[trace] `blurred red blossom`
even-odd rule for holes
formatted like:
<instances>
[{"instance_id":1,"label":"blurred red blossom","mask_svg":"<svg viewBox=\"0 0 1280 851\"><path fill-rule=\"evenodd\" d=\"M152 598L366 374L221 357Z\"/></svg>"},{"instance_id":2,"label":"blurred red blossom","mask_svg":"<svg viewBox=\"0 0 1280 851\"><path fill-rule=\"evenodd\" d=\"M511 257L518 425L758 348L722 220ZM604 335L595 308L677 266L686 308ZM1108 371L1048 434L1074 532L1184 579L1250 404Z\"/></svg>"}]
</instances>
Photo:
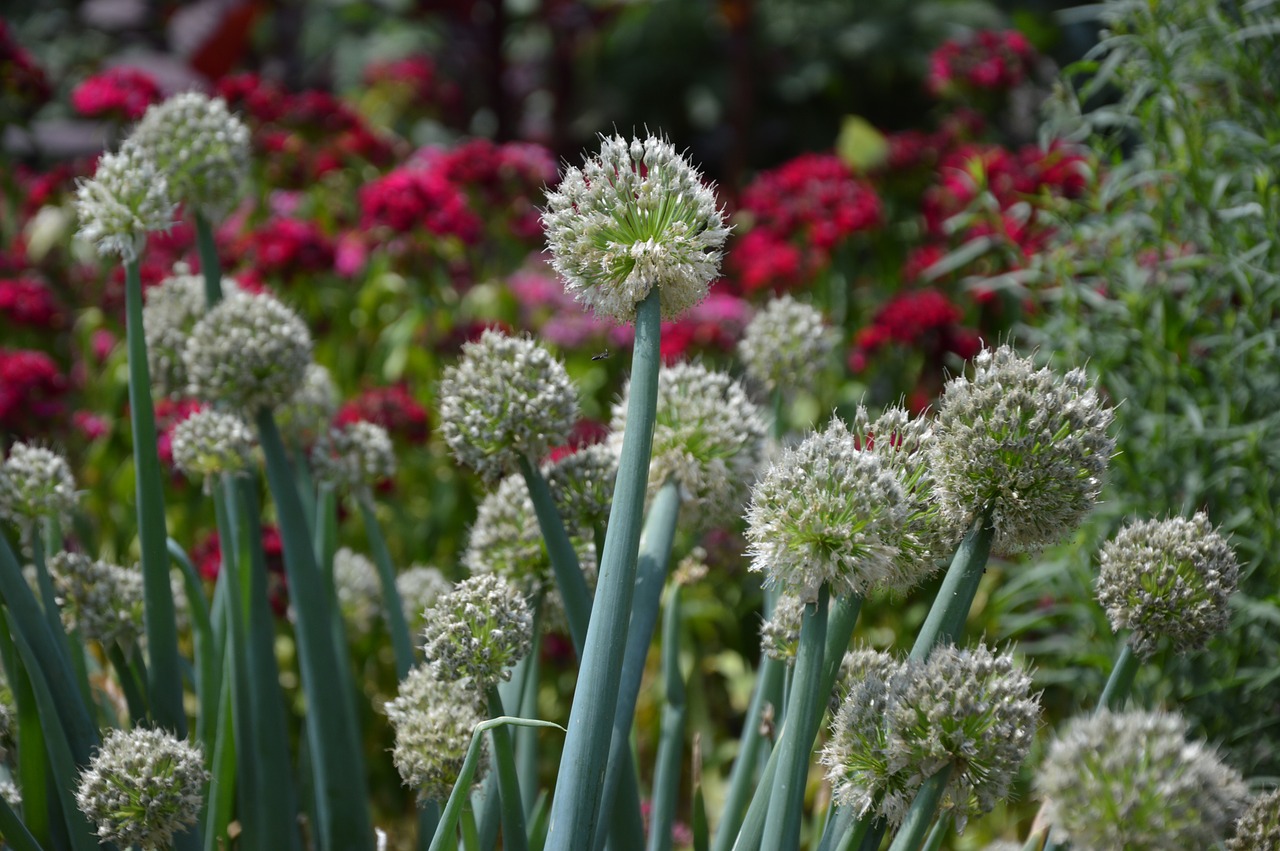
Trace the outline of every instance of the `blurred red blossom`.
<instances>
[{"instance_id":1,"label":"blurred red blossom","mask_svg":"<svg viewBox=\"0 0 1280 851\"><path fill-rule=\"evenodd\" d=\"M46 284L34 278L19 278L15 279L0 279L0 317L15 325L50 330L62 326L63 316L53 295Z\"/></svg>"},{"instance_id":2,"label":"blurred red blossom","mask_svg":"<svg viewBox=\"0 0 1280 851\"><path fill-rule=\"evenodd\" d=\"M77 85L71 95L71 104L82 117L113 120L122 123L140 120L148 107L162 99L162 91L153 77L140 69L124 66L107 69L84 80Z\"/></svg>"},{"instance_id":3,"label":"blurred red blossom","mask_svg":"<svg viewBox=\"0 0 1280 851\"><path fill-rule=\"evenodd\" d=\"M404 385L393 385L385 387L368 388L342 405L335 417L335 425L344 425L359 421L366 421L382 426L394 438L398 438L414 444L424 443L428 437L429 417L426 408L415 400Z\"/></svg>"},{"instance_id":4,"label":"blurred red blossom","mask_svg":"<svg viewBox=\"0 0 1280 851\"><path fill-rule=\"evenodd\" d=\"M966 37L946 41L930 55L926 86L932 95L943 97L959 96L977 91L1002 92L1015 88L1030 76L1038 55L1024 35L1016 30L1004 31L980 30Z\"/></svg>"},{"instance_id":5,"label":"blurred red blossom","mask_svg":"<svg viewBox=\"0 0 1280 851\"><path fill-rule=\"evenodd\" d=\"M61 415L64 408L63 398L68 386L66 377L48 355L38 351L0 347L0 430L24 436L42 434L48 430L48 420Z\"/></svg>"}]
</instances>

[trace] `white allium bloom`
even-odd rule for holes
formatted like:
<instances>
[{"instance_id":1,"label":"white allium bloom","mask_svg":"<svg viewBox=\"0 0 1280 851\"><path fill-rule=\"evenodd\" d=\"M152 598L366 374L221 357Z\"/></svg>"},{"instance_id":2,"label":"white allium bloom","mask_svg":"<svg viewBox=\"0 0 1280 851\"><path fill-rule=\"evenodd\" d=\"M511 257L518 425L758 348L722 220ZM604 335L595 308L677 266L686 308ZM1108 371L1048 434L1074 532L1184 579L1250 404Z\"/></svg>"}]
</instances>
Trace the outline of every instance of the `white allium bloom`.
<instances>
[{"instance_id":1,"label":"white allium bloom","mask_svg":"<svg viewBox=\"0 0 1280 851\"><path fill-rule=\"evenodd\" d=\"M231 112L221 98L211 98L199 92L185 92L151 106L129 137L129 141L145 149L166 177L174 199L196 209L210 219L222 218L238 201L247 181L252 160L249 129Z\"/></svg>"},{"instance_id":2,"label":"white allium bloom","mask_svg":"<svg viewBox=\"0 0 1280 851\"><path fill-rule=\"evenodd\" d=\"M820 587L828 582L833 596L863 594L894 576L911 509L908 493L898 473L873 452L863 451L842 421L834 418L825 430L812 434L797 447L786 449L755 485L747 515L747 542L752 561L750 569L765 574L765 581L808 602L816 600Z\"/></svg>"},{"instance_id":3,"label":"white allium bloom","mask_svg":"<svg viewBox=\"0 0 1280 851\"><path fill-rule=\"evenodd\" d=\"M601 443L582 447L577 450L543 466L542 472L565 524L586 534L598 528L604 529L607 524L617 475L618 457L611 445Z\"/></svg>"},{"instance_id":4,"label":"white allium bloom","mask_svg":"<svg viewBox=\"0 0 1280 851\"><path fill-rule=\"evenodd\" d=\"M83 640L96 640L106 647L116 642L129 645L143 635L144 617L144 600L143 577L141 571L90 558L84 554L62 551L49 558L49 568L59 600L63 621L69 631L79 629Z\"/></svg>"},{"instance_id":5,"label":"white allium bloom","mask_svg":"<svg viewBox=\"0 0 1280 851\"><path fill-rule=\"evenodd\" d=\"M335 552L333 562L333 579L341 613L344 620L357 636L369 633L382 611L382 592L380 579L377 568L369 558L343 546Z\"/></svg>"},{"instance_id":6,"label":"white allium bloom","mask_svg":"<svg viewBox=\"0 0 1280 851\"><path fill-rule=\"evenodd\" d=\"M203 789L210 776L204 767L200 748L159 729L136 728L128 731L111 730L81 776L75 795L78 807L95 826L100 839L122 847L137 846L146 851L162 851L171 847L175 836L196 823L203 803Z\"/></svg>"},{"instance_id":7,"label":"white allium bloom","mask_svg":"<svg viewBox=\"0 0 1280 851\"><path fill-rule=\"evenodd\" d=\"M510 669L527 654L532 644L533 615L523 596L515 586L492 573L466 579L437 599L426 615L424 656L436 666L437 676L446 680L471 679L482 689L511 677Z\"/></svg>"},{"instance_id":8,"label":"white allium bloom","mask_svg":"<svg viewBox=\"0 0 1280 851\"><path fill-rule=\"evenodd\" d=\"M547 196L548 205L542 216L554 267L565 280L567 290L598 315L622 322L633 322L638 306L655 286L659 289L662 317L673 320L706 297L710 282L716 278L728 229L712 188L703 182L701 175L669 142L655 136L628 141L617 135L611 138L602 137L600 155L586 159L582 168L568 167L559 186Z\"/></svg>"},{"instance_id":9,"label":"white allium bloom","mask_svg":"<svg viewBox=\"0 0 1280 851\"><path fill-rule=\"evenodd\" d=\"M184 262L176 265L171 275L144 292L143 322L149 371L156 396L179 397L187 391L187 378L182 356L187 340L195 323L208 312L203 275L192 275ZM241 288L233 278L223 276L221 286L226 297L238 294Z\"/></svg>"},{"instance_id":10,"label":"white allium bloom","mask_svg":"<svg viewBox=\"0 0 1280 851\"><path fill-rule=\"evenodd\" d=\"M820 311L787 295L770 300L749 322L738 345L738 354L749 377L770 392L780 390L787 391L813 386L837 343L837 334L825 321Z\"/></svg>"},{"instance_id":11,"label":"white allium bloom","mask_svg":"<svg viewBox=\"0 0 1280 851\"><path fill-rule=\"evenodd\" d=\"M1226 844L1227 851L1272 851L1280 847L1280 790L1274 790L1268 793L1260 795L1253 800L1248 809L1237 822L1234 835Z\"/></svg>"},{"instance_id":12,"label":"white allium bloom","mask_svg":"<svg viewBox=\"0 0 1280 851\"><path fill-rule=\"evenodd\" d=\"M1175 848L1202 849L1214 848L1230 834L1235 822L1248 806L1248 792L1239 773L1222 762L1211 747L1201 741L1187 741L1187 722L1179 716L1162 712L1135 711L1118 714L1105 709L1087 717L1074 719L1051 746L1035 782L1044 802L1043 814L1058 841L1067 840L1076 851L1162 851Z\"/></svg>"},{"instance_id":13,"label":"white allium bloom","mask_svg":"<svg viewBox=\"0 0 1280 851\"><path fill-rule=\"evenodd\" d=\"M20 530L25 540L34 530L37 523L44 519L66 520L70 517L78 502L78 496L70 467L65 458L56 452L22 442L16 442L10 447L8 456L0 465L0 520L8 520Z\"/></svg>"},{"instance_id":14,"label":"white allium bloom","mask_svg":"<svg viewBox=\"0 0 1280 851\"><path fill-rule=\"evenodd\" d=\"M302 383L311 360L312 342L307 327L295 312L266 293L227 296L193 326L183 356L191 395L203 401L221 402L251 418L262 408L272 409L289 401Z\"/></svg>"},{"instance_id":15,"label":"white allium bloom","mask_svg":"<svg viewBox=\"0 0 1280 851\"><path fill-rule=\"evenodd\" d=\"M772 614L761 626L761 650L767 656L790 666L794 664L798 649L805 605L797 598L791 595L783 594L777 599Z\"/></svg>"},{"instance_id":16,"label":"white allium bloom","mask_svg":"<svg viewBox=\"0 0 1280 851\"><path fill-rule=\"evenodd\" d=\"M393 759L405 785L417 790L419 801L447 801L462 769L475 727L487 718L482 697L470 680L442 680L433 664L415 666L399 685L397 697L386 704L387 715L395 732ZM489 768L487 737L483 738L481 757L475 776L476 783L483 779Z\"/></svg>"},{"instance_id":17,"label":"white allium bloom","mask_svg":"<svg viewBox=\"0 0 1280 851\"><path fill-rule=\"evenodd\" d=\"M462 360L446 369L439 388L441 429L444 439L456 458L491 483L518 470L521 456L537 465L552 445L566 442L578 416L577 393L562 363L538 343L526 337L512 337L487 329L478 341L464 344Z\"/></svg>"},{"instance_id":18,"label":"white allium bloom","mask_svg":"<svg viewBox=\"0 0 1280 851\"><path fill-rule=\"evenodd\" d=\"M945 519L964 529L989 510L994 528L993 551L1001 554L1034 551L1058 542L1073 532L1097 501L1115 441L1106 433L1114 414L1103 403L1081 368L1059 375L1046 368L1037 370L1030 359L1020 358L1009 346L984 350L974 358L974 376L949 380L941 399L932 451L935 492Z\"/></svg>"},{"instance_id":19,"label":"white allium bloom","mask_svg":"<svg viewBox=\"0 0 1280 851\"><path fill-rule=\"evenodd\" d=\"M79 236L96 246L98 254L119 256L125 263L137 262L149 232L167 230L174 222L176 207L165 176L149 152L126 140L118 152L105 154L99 159L94 177L79 183L76 198L76 210L80 225Z\"/></svg>"},{"instance_id":20,"label":"white allium bloom","mask_svg":"<svg viewBox=\"0 0 1280 851\"><path fill-rule=\"evenodd\" d=\"M660 370L658 382L656 415L648 480L650 498L671 478L678 483L681 500L680 520L691 528L704 529L738 519L763 455L768 426L762 410L750 399L740 383L726 373L714 372L696 363L681 363ZM610 441L615 454L620 452L627 423L630 383L613 408Z\"/></svg>"},{"instance_id":21,"label":"white allium bloom","mask_svg":"<svg viewBox=\"0 0 1280 851\"><path fill-rule=\"evenodd\" d=\"M329 426L339 407L339 395L328 369L320 365L313 363L308 365L303 381L288 402L276 409L277 422L281 431L292 443L302 446L313 444Z\"/></svg>"},{"instance_id":22,"label":"white allium bloom","mask_svg":"<svg viewBox=\"0 0 1280 851\"><path fill-rule=\"evenodd\" d=\"M248 468L256 441L253 431L240 416L204 407L175 426L172 435L172 453L175 466L189 477L202 480L227 472L238 472Z\"/></svg>"},{"instance_id":23,"label":"white allium bloom","mask_svg":"<svg viewBox=\"0 0 1280 851\"><path fill-rule=\"evenodd\" d=\"M329 428L318 441L311 451L311 461L317 479L332 484L341 491L367 492L379 483L394 477L397 467L394 447L386 428L363 420Z\"/></svg>"},{"instance_id":24,"label":"white allium bloom","mask_svg":"<svg viewBox=\"0 0 1280 851\"><path fill-rule=\"evenodd\" d=\"M396 576L396 587L403 606L405 619L411 633L419 636L425 626L424 613L439 597L452 589L453 585L437 568L425 565L413 565L408 569L401 572Z\"/></svg>"}]
</instances>

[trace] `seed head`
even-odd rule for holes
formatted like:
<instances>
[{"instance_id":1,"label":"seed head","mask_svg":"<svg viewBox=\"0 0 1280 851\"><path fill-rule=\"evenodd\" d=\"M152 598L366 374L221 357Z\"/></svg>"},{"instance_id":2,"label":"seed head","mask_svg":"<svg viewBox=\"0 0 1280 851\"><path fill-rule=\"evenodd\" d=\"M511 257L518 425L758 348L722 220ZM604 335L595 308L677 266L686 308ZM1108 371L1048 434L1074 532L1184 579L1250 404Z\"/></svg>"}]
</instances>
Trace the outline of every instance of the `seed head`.
<instances>
[{"instance_id":1,"label":"seed head","mask_svg":"<svg viewBox=\"0 0 1280 851\"><path fill-rule=\"evenodd\" d=\"M207 480L224 472L239 472L249 467L253 450L256 445L254 434L241 417L204 407L175 426L172 435L172 452L175 466L192 479Z\"/></svg>"},{"instance_id":2,"label":"seed head","mask_svg":"<svg viewBox=\"0 0 1280 851\"><path fill-rule=\"evenodd\" d=\"M380 578L376 567L370 559L344 546L336 551L333 562L333 578L339 606L344 621L356 635L365 635L369 633L381 612L382 600Z\"/></svg>"},{"instance_id":3,"label":"seed head","mask_svg":"<svg viewBox=\"0 0 1280 851\"><path fill-rule=\"evenodd\" d=\"M457 459L492 484L503 476L518 471L521 456L536 464L553 444L566 443L577 416L577 395L564 367L550 352L528 338L507 336L487 329L478 341L465 344L460 362L446 369L440 388L442 429L445 440Z\"/></svg>"},{"instance_id":4,"label":"seed head","mask_svg":"<svg viewBox=\"0 0 1280 851\"><path fill-rule=\"evenodd\" d=\"M365 421L356 421L330 428L312 449L311 460L317 479L333 485L336 489L362 493L368 492L376 485L394 477L396 470L395 450L386 429L379 425Z\"/></svg>"},{"instance_id":5,"label":"seed head","mask_svg":"<svg viewBox=\"0 0 1280 851\"><path fill-rule=\"evenodd\" d=\"M395 733L393 760L406 786L417 790L419 801L447 801L464 763L474 728L486 719L481 696L471 680L447 681L439 678L434 664L415 666L399 685L398 696L386 704L386 711ZM487 743L482 745L482 753L475 777L477 784L488 771L489 758Z\"/></svg>"},{"instance_id":6,"label":"seed head","mask_svg":"<svg viewBox=\"0 0 1280 851\"><path fill-rule=\"evenodd\" d=\"M1201 647L1229 624L1228 598L1236 589L1239 574L1238 563L1230 546L1213 528L1204 512L1196 514L1192 519L1174 518L1130 523L1103 547L1097 594L1115 630L1131 629L1130 645L1141 658L1150 658L1166 640L1181 654Z\"/></svg>"},{"instance_id":7,"label":"seed head","mask_svg":"<svg viewBox=\"0 0 1280 851\"><path fill-rule=\"evenodd\" d=\"M126 568L103 561L96 561L81 553L62 551L49 558L49 568L59 599L63 621L68 631L78 629L85 640L96 640L106 648L117 641L128 647L142 635L144 620L143 576L139 570Z\"/></svg>"},{"instance_id":8,"label":"seed head","mask_svg":"<svg viewBox=\"0 0 1280 851\"><path fill-rule=\"evenodd\" d=\"M454 587L437 568L423 565L415 565L396 575L396 587L403 606L405 618L411 633L420 635L425 626L424 612L442 595L447 593Z\"/></svg>"},{"instance_id":9,"label":"seed head","mask_svg":"<svg viewBox=\"0 0 1280 851\"><path fill-rule=\"evenodd\" d=\"M586 159L582 168L568 167L558 188L547 195L548 205L542 217L554 268L564 278L568 292L599 315L623 323L634 321L637 307L655 286L659 288L662 317L673 320L706 297L710 282L717 277L727 231L723 212L717 207L713 187L704 184L698 171L665 140L653 136L628 142L618 136L602 138L600 155Z\"/></svg>"},{"instance_id":10,"label":"seed head","mask_svg":"<svg viewBox=\"0 0 1280 851\"><path fill-rule=\"evenodd\" d=\"M181 397L187 390L187 378L182 356L187 340L195 324L207 311L203 276L190 274L186 264L177 264L173 273L158 285L147 289L144 294L143 322L149 369L153 387L158 396ZM230 295L241 292L238 284L233 278L223 277L222 286L225 294Z\"/></svg>"},{"instance_id":11,"label":"seed head","mask_svg":"<svg viewBox=\"0 0 1280 851\"><path fill-rule=\"evenodd\" d=\"M1280 847L1280 789L1255 797L1236 825L1234 837L1226 842L1227 851L1269 851Z\"/></svg>"},{"instance_id":12,"label":"seed head","mask_svg":"<svg viewBox=\"0 0 1280 851\"><path fill-rule=\"evenodd\" d=\"M70 517L78 502L74 479L66 459L53 451L18 441L10 447L9 455L0 465L0 519L7 520L19 529L25 541L42 519L66 520Z\"/></svg>"},{"instance_id":13,"label":"seed head","mask_svg":"<svg viewBox=\"0 0 1280 851\"><path fill-rule=\"evenodd\" d=\"M510 677L510 670L531 648L533 627L532 612L517 588L496 575L484 574L463 581L447 594L438 598L426 616L424 656L436 664L438 675L447 681L471 677L481 689Z\"/></svg>"},{"instance_id":14,"label":"seed head","mask_svg":"<svg viewBox=\"0 0 1280 851\"><path fill-rule=\"evenodd\" d=\"M149 232L167 230L174 221L176 204L171 195L167 179L150 154L128 139L116 153L105 154L99 159L94 177L78 184L75 209L80 223L79 236L97 247L98 254L119 256L124 263L133 263L138 260Z\"/></svg>"},{"instance_id":15,"label":"seed head","mask_svg":"<svg viewBox=\"0 0 1280 851\"><path fill-rule=\"evenodd\" d=\"M813 386L837 342L835 333L825 322L820 311L787 295L772 300L751 319L738 346L738 354L749 377L770 392Z\"/></svg>"},{"instance_id":16,"label":"seed head","mask_svg":"<svg viewBox=\"0 0 1280 851\"><path fill-rule=\"evenodd\" d=\"M678 482L681 499L681 520L695 529L704 529L738 519L763 455L767 426L762 410L751 401L741 384L725 373L714 372L699 364L680 363L659 372L657 406L648 481L651 498L670 478ZM613 408L610 441L616 453L620 451L626 424L630 385Z\"/></svg>"},{"instance_id":17,"label":"seed head","mask_svg":"<svg viewBox=\"0 0 1280 851\"><path fill-rule=\"evenodd\" d=\"M962 377L948 381L941 401L932 452L936 494L944 517L953 525L966 529L983 511L991 510L994 527L993 551L1003 553L1034 551L1062 540L1076 528L1095 503L1101 490L1106 466L1116 444L1106 433L1114 414L1104 407L1081 368L1059 375L1046 368L1037 370L1030 359L1019 358L1008 345L977 354L973 379Z\"/></svg>"},{"instance_id":18,"label":"seed head","mask_svg":"<svg viewBox=\"0 0 1280 851\"><path fill-rule=\"evenodd\" d=\"M1159 712L1139 711L1120 713L1103 710L1088 717L1074 719L1052 745L1035 781L1044 802L1043 816L1079 851L1150 851L1173 848L1212 848L1224 839L1248 804L1247 791L1238 772L1221 762L1212 749L1202 741L1186 741L1187 724L1180 716Z\"/></svg>"},{"instance_id":19,"label":"seed head","mask_svg":"<svg viewBox=\"0 0 1280 851\"><path fill-rule=\"evenodd\" d=\"M241 294L226 297L195 324L182 354L191 395L203 401L220 402L248 416L255 416L260 408L272 409L289 401L302 383L311 360L312 340L306 326L297 314L268 294Z\"/></svg>"},{"instance_id":20,"label":"seed head","mask_svg":"<svg viewBox=\"0 0 1280 851\"><path fill-rule=\"evenodd\" d=\"M276 417L279 428L291 443L300 446L312 445L328 429L339 406L338 391L327 368L314 363L307 366L302 383L287 403L276 409Z\"/></svg>"},{"instance_id":21,"label":"seed head","mask_svg":"<svg viewBox=\"0 0 1280 851\"><path fill-rule=\"evenodd\" d=\"M149 153L167 180L174 199L198 211L211 220L220 219L238 202L247 180L251 161L249 129L234 115L229 112L224 101L194 91L173 96L161 103L152 105L128 138Z\"/></svg>"},{"instance_id":22,"label":"seed head","mask_svg":"<svg viewBox=\"0 0 1280 851\"><path fill-rule=\"evenodd\" d=\"M137 846L148 851L170 848L175 836L195 824L200 814L205 786L210 776L204 767L200 748L161 730L137 728L128 731L112 730L81 775L76 793L77 806L96 827L99 839L122 847Z\"/></svg>"}]
</instances>

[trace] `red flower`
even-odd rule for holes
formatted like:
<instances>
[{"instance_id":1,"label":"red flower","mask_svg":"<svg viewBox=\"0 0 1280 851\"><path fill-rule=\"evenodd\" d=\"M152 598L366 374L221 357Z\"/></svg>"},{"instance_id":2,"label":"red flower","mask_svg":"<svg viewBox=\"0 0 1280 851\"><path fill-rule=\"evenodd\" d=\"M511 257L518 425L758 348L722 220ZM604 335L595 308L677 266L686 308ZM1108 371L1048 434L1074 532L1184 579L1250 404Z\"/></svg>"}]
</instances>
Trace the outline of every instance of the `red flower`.
<instances>
[{"instance_id":1,"label":"red flower","mask_svg":"<svg viewBox=\"0 0 1280 851\"><path fill-rule=\"evenodd\" d=\"M729 264L734 273L734 279L743 292L750 294L763 289L781 291L799 286L805 281L808 265L800 249L790 242L775 235L770 230L754 229L739 240L729 256Z\"/></svg>"},{"instance_id":2,"label":"red flower","mask_svg":"<svg viewBox=\"0 0 1280 851\"><path fill-rule=\"evenodd\" d=\"M61 415L63 408L63 396L67 389L67 380L50 357L39 351L0 348L0 430L26 435L48 431L48 420Z\"/></svg>"},{"instance_id":3,"label":"red flower","mask_svg":"<svg viewBox=\"0 0 1280 851\"><path fill-rule=\"evenodd\" d=\"M287 576L284 564L284 549L282 539L277 527L267 524L262 527L261 542L267 573L268 600L276 616L283 616L287 609ZM217 533L210 531L192 547L190 553L191 559L201 577L210 582L216 581L221 571L222 557L220 542Z\"/></svg>"},{"instance_id":4,"label":"red flower","mask_svg":"<svg viewBox=\"0 0 1280 851\"><path fill-rule=\"evenodd\" d=\"M53 295L46 285L39 280L27 278L0 280L0 315L15 325L26 326L48 330L61 326L63 318Z\"/></svg>"},{"instance_id":5,"label":"red flower","mask_svg":"<svg viewBox=\"0 0 1280 851\"><path fill-rule=\"evenodd\" d=\"M744 190L742 210L753 218L756 227L768 229L783 238L802 237L821 250L829 250L850 234L879 227L881 220L880 200L872 188L855 177L846 164L833 154L804 154L773 170L762 173Z\"/></svg>"},{"instance_id":6,"label":"red flower","mask_svg":"<svg viewBox=\"0 0 1280 851\"><path fill-rule=\"evenodd\" d=\"M900 293L880 308L871 325L858 331L848 359L851 371L859 372L866 368L869 358L886 345L893 343L917 349L932 361L938 362L949 352L967 358L976 353L977 337L971 330L960 327L963 312L936 289L924 289Z\"/></svg>"},{"instance_id":7,"label":"red flower","mask_svg":"<svg viewBox=\"0 0 1280 851\"><path fill-rule=\"evenodd\" d=\"M926 85L931 94L941 97L978 92L1006 92L1022 83L1033 71L1037 55L1035 50L1020 32L983 30L965 38L946 41L931 54Z\"/></svg>"},{"instance_id":8,"label":"red flower","mask_svg":"<svg viewBox=\"0 0 1280 851\"><path fill-rule=\"evenodd\" d=\"M258 74L243 73L226 77L218 81L216 88L217 95L223 98L231 109L244 111L252 118L260 122L269 122L277 120L285 113L287 93L274 83L263 80Z\"/></svg>"},{"instance_id":9,"label":"red flower","mask_svg":"<svg viewBox=\"0 0 1280 851\"><path fill-rule=\"evenodd\" d=\"M273 218L253 232L249 238L257 271L269 277L277 277L289 280L300 274L331 271L335 260L335 246L315 222L284 218Z\"/></svg>"},{"instance_id":10,"label":"red flower","mask_svg":"<svg viewBox=\"0 0 1280 851\"><path fill-rule=\"evenodd\" d=\"M340 409L334 419L335 425L344 425L359 421L366 421L382 426L391 435L415 444L425 443L428 433L429 421L427 409L416 401L402 384L385 387L365 389L359 396L346 402Z\"/></svg>"},{"instance_id":11,"label":"red flower","mask_svg":"<svg viewBox=\"0 0 1280 851\"><path fill-rule=\"evenodd\" d=\"M154 78L142 70L123 66L108 69L84 80L72 91L71 100L73 106L79 114L87 118L106 119L122 122L136 121L144 115L148 107L162 99L162 93Z\"/></svg>"},{"instance_id":12,"label":"red flower","mask_svg":"<svg viewBox=\"0 0 1280 851\"><path fill-rule=\"evenodd\" d=\"M52 93L52 88L44 71L35 62L28 51L16 42L5 21L0 18L0 124L10 121L24 122L49 101Z\"/></svg>"},{"instance_id":13,"label":"red flower","mask_svg":"<svg viewBox=\"0 0 1280 851\"><path fill-rule=\"evenodd\" d=\"M478 241L481 230L481 221L468 206L465 195L442 174L435 170L416 168L400 168L367 184L359 190L359 200L362 212L362 226L366 228L383 227L397 233L406 233L422 229L439 236L455 236L469 244Z\"/></svg>"},{"instance_id":14,"label":"red flower","mask_svg":"<svg viewBox=\"0 0 1280 851\"><path fill-rule=\"evenodd\" d=\"M72 413L72 421L77 430L89 441L95 441L109 433L110 429L110 423L106 418L85 410L78 410Z\"/></svg>"}]
</instances>

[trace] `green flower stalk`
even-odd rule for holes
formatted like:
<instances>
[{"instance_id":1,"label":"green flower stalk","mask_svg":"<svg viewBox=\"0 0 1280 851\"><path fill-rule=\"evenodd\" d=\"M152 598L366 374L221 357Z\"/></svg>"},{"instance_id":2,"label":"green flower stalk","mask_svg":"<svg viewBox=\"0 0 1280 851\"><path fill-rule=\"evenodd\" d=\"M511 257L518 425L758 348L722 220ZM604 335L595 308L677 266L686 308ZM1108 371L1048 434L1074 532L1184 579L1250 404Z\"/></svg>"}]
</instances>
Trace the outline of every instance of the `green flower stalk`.
<instances>
[{"instance_id":1,"label":"green flower stalk","mask_svg":"<svg viewBox=\"0 0 1280 851\"><path fill-rule=\"evenodd\" d=\"M681 363L664 369L659 376L656 417L649 474L649 499L670 479L678 483L681 497L680 516L688 528L701 530L737 519L762 458L768 427L762 411L751 401L740 383L725 373L714 372L699 364ZM620 451L627 426L628 388L613 409L610 440L612 448Z\"/></svg>"},{"instance_id":2,"label":"green flower stalk","mask_svg":"<svg viewBox=\"0 0 1280 851\"><path fill-rule=\"evenodd\" d=\"M168 180L148 150L127 140L118 152L104 154L99 160L93 178L79 183L76 198L76 213L80 223L79 236L96 247L99 255L119 257L126 265L137 263L150 232L167 230L175 221L176 199L171 195Z\"/></svg>"},{"instance_id":3,"label":"green flower stalk","mask_svg":"<svg viewBox=\"0 0 1280 851\"><path fill-rule=\"evenodd\" d=\"M83 554L63 551L50 558L49 568L59 595L63 620L69 632L77 629L84 640L96 640L106 648L117 642L130 646L142 636L144 607L142 574L138 570L126 568L100 560L94 560Z\"/></svg>"},{"instance_id":4,"label":"green flower stalk","mask_svg":"<svg viewBox=\"0 0 1280 851\"><path fill-rule=\"evenodd\" d=\"M186 264L177 264L172 274L144 293L143 321L147 350L147 359L154 392L161 397L179 398L187 394L188 384L183 352L193 327L208 311L203 276L191 275ZM223 278L221 284L226 295L240 294L240 287L233 278Z\"/></svg>"},{"instance_id":5,"label":"green flower stalk","mask_svg":"<svg viewBox=\"0 0 1280 851\"><path fill-rule=\"evenodd\" d=\"M1226 842L1227 851L1263 851L1280 847L1280 790L1257 796L1236 823L1234 836Z\"/></svg>"},{"instance_id":6,"label":"green flower stalk","mask_svg":"<svg viewBox=\"0 0 1280 851\"><path fill-rule=\"evenodd\" d=\"M201 409L175 426L172 435L172 452L175 466L190 478L203 481L207 488L212 486L215 479L223 473L241 472L249 467L256 444L254 433L240 416L211 409Z\"/></svg>"},{"instance_id":7,"label":"green flower stalk","mask_svg":"<svg viewBox=\"0 0 1280 851\"><path fill-rule=\"evenodd\" d=\"M598 315L624 324L635 321L638 307L653 289L658 289L662 318L675 319L706 297L710 283L717 275L723 246L729 231L712 188L670 143L655 136L627 141L618 136L601 139L600 155L587 159L582 168L568 167L558 187L547 195L548 206L542 217L554 268L564 279L567 291Z\"/></svg>"},{"instance_id":8,"label":"green flower stalk","mask_svg":"<svg viewBox=\"0 0 1280 851\"><path fill-rule=\"evenodd\" d=\"M1104 710L1089 717L1075 719L1052 744L1036 779L1036 787L1045 802L1043 814L1055 835L1064 836L1078 851L1152 851L1171 848L1211 848L1226 839L1249 804L1247 790L1238 772L1223 763L1206 743L1186 740L1187 724L1180 716L1159 712L1114 713Z\"/></svg>"},{"instance_id":9,"label":"green flower stalk","mask_svg":"<svg viewBox=\"0 0 1280 851\"><path fill-rule=\"evenodd\" d=\"M73 475L65 458L53 451L22 442L15 442L9 449L9 454L0 465L0 519L11 523L19 531L25 546L33 541L33 535L40 535L43 522L53 522L60 525L69 520L78 503L78 496Z\"/></svg>"},{"instance_id":10,"label":"green flower stalk","mask_svg":"<svg viewBox=\"0 0 1280 851\"><path fill-rule=\"evenodd\" d=\"M1239 566L1229 543L1213 528L1205 514L1199 513L1189 520L1181 518L1135 522L1124 527L1102 548L1100 573L1097 582L1097 594L1115 631L1132 630L1128 643L1142 660L1149 659L1165 643L1181 654L1203 647L1210 638L1224 630L1229 622L1228 600L1237 588Z\"/></svg>"},{"instance_id":11,"label":"green flower stalk","mask_svg":"<svg viewBox=\"0 0 1280 851\"><path fill-rule=\"evenodd\" d=\"M825 321L820 311L785 294L768 302L749 322L738 345L738 355L749 378L770 393L785 392L799 388L813 387L837 344L837 335Z\"/></svg>"},{"instance_id":12,"label":"green flower stalk","mask_svg":"<svg viewBox=\"0 0 1280 851\"><path fill-rule=\"evenodd\" d=\"M521 457L537 464L552 445L566 442L578 415L577 394L562 363L532 339L507 336L487 329L479 340L464 345L462 360L447 369L439 388L443 438L456 458L490 483L518 471Z\"/></svg>"},{"instance_id":13,"label":"green flower stalk","mask_svg":"<svg viewBox=\"0 0 1280 851\"><path fill-rule=\"evenodd\" d=\"M397 697L386 704L386 711L395 733L393 760L405 785L417 791L419 802L447 800L465 760L473 729L485 719L482 696L472 681L440 679L434 664L417 665L399 685ZM488 749L484 748L477 773L481 778L488 770Z\"/></svg>"},{"instance_id":14,"label":"green flower stalk","mask_svg":"<svg viewBox=\"0 0 1280 851\"><path fill-rule=\"evenodd\" d=\"M203 786L209 779L199 748L162 730L141 728L128 731L114 730L110 732L80 778L75 794L76 804L95 826L100 839L123 847L136 846L147 851L162 851L171 847L176 836L196 824L203 802Z\"/></svg>"}]
</instances>

